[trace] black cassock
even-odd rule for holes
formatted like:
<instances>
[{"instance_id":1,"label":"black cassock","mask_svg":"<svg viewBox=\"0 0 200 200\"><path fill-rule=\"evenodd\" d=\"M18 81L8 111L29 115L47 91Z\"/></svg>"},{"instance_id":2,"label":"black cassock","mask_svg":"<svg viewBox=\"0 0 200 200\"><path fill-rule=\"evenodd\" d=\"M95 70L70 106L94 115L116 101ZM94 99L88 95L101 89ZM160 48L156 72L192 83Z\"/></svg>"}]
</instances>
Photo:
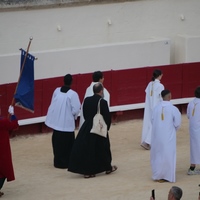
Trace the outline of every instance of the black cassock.
<instances>
[{"instance_id":1,"label":"black cassock","mask_svg":"<svg viewBox=\"0 0 200 200\"><path fill-rule=\"evenodd\" d=\"M90 133L93 123L93 118L97 112L97 108L98 102L101 96L95 94L94 96L88 97L84 100L83 109L83 113L85 121L81 127L75 140L72 150L69 163L68 171L81 174L87 175L91 175L111 170L112 168L111 164L112 158L111 154L110 147L109 135L107 133L107 138L94 134ZM111 124L111 117L108 106L107 101L101 98L100 105L100 111L107 125L108 131Z\"/></svg>"}]
</instances>

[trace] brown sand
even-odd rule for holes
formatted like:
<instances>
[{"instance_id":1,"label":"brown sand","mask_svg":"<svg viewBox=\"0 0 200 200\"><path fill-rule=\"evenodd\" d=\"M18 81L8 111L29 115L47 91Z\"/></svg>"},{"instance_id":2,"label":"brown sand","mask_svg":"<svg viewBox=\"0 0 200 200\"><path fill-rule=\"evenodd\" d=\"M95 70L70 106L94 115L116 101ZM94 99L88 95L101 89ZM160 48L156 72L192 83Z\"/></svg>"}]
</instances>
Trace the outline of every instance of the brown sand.
<instances>
[{"instance_id":1,"label":"brown sand","mask_svg":"<svg viewBox=\"0 0 200 200\"><path fill-rule=\"evenodd\" d=\"M124 122L120 122L111 126L110 135L111 146L113 158L113 164L117 165L118 169L115 173L107 175L103 174L99 174L95 178L85 179L80 175L71 173L66 170L58 169L54 168L52 164L52 158L51 133L38 135L34 135L18 136L11 139L11 143L16 180L12 182L6 182L2 190L5 194L1 199L10 200L50 200L54 199L59 200L106 200L140 200L138 199L148 200L152 189L155 189L156 199L162 200L166 200L170 187L174 185L181 187L184 190L183 199L197 200L199 191L200 175L188 176L186 173L189 166L189 147L188 120L184 114L182 117L182 125L180 129L177 133L177 168L176 172L177 178L176 183L158 183L151 180L150 156L150 152L140 147L140 143L142 124L142 120L132 120Z\"/></svg>"}]
</instances>

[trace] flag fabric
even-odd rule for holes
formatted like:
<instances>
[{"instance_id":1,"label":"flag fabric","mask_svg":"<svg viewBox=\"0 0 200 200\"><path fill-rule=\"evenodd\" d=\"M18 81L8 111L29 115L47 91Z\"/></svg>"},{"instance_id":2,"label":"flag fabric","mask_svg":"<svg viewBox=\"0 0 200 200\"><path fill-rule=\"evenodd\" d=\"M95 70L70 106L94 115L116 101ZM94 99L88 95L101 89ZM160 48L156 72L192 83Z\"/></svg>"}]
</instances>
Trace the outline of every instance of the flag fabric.
<instances>
[{"instance_id":1,"label":"flag fabric","mask_svg":"<svg viewBox=\"0 0 200 200\"><path fill-rule=\"evenodd\" d=\"M26 51L22 49L21 50L21 56L20 71L20 75L17 87L16 92L14 95L15 103L15 105L25 109L29 111L34 112L34 63L35 57L28 53L26 58ZM24 60L25 58L25 62Z\"/></svg>"}]
</instances>

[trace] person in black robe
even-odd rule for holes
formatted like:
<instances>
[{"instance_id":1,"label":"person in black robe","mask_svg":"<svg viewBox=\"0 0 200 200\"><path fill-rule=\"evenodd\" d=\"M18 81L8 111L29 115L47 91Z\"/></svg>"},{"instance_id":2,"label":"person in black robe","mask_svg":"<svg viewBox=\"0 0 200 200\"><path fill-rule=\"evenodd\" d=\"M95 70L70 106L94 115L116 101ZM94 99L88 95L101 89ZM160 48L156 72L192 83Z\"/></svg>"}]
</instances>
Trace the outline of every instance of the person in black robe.
<instances>
[{"instance_id":1,"label":"person in black robe","mask_svg":"<svg viewBox=\"0 0 200 200\"><path fill-rule=\"evenodd\" d=\"M79 131L74 143L71 153L69 163L68 171L79 174L83 174L85 178L95 177L95 175L99 173L106 172L107 175L117 170L117 166L112 166L111 163L112 158L110 148L110 144L108 132L106 138L90 132L92 128L93 124L93 119L97 112L97 108L99 100L101 99L100 104L100 112L103 117L109 131L111 123L111 117L108 106L107 101L102 98L103 92L103 85L100 83L96 83L93 88L94 95L85 99L83 105L83 114L85 120Z\"/></svg>"}]
</instances>

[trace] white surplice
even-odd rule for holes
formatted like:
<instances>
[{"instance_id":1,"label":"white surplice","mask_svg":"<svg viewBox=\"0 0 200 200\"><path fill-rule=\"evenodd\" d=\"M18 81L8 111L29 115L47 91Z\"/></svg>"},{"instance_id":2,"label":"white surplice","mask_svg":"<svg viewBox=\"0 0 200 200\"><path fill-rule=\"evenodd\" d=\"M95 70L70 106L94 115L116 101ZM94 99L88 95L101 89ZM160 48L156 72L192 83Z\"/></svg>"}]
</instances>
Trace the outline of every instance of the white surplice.
<instances>
[{"instance_id":1,"label":"white surplice","mask_svg":"<svg viewBox=\"0 0 200 200\"><path fill-rule=\"evenodd\" d=\"M180 127L181 123L181 114L177 107L173 106L171 102L169 101L161 101L154 109L152 115L152 132L151 145L150 156L152 172L152 178L153 180L157 180L164 179L170 182L175 182L176 180L176 176L175 172L176 168L176 132L179 127ZM162 115L163 113L163 117L162 119Z\"/></svg>"},{"instance_id":2,"label":"white surplice","mask_svg":"<svg viewBox=\"0 0 200 200\"><path fill-rule=\"evenodd\" d=\"M73 132L75 129L75 120L77 117L80 111L81 104L80 103L79 97L77 93L71 89L66 93L61 92L60 89L62 88L58 87L60 88L56 88L52 96L52 98L50 106L49 106L45 122L46 125L51 128L55 130L66 132Z\"/></svg>"},{"instance_id":3,"label":"white surplice","mask_svg":"<svg viewBox=\"0 0 200 200\"><path fill-rule=\"evenodd\" d=\"M93 86L98 82L92 82L88 88L86 90L84 97L84 99L87 97L92 96L94 95L93 88ZM103 98L107 101L108 105L109 108L110 104L110 95L107 89L104 87L103 94L104 95ZM80 116L79 126L79 130L80 128L84 122L85 121L84 118L82 109L82 105L81 107ZM82 101L84 102L84 100ZM83 106L83 103L82 104Z\"/></svg>"},{"instance_id":4,"label":"white surplice","mask_svg":"<svg viewBox=\"0 0 200 200\"><path fill-rule=\"evenodd\" d=\"M190 102L189 103L187 109L187 116L189 120L189 124L190 142L190 163L193 164L200 164L200 98L195 98Z\"/></svg>"},{"instance_id":5,"label":"white surplice","mask_svg":"<svg viewBox=\"0 0 200 200\"><path fill-rule=\"evenodd\" d=\"M146 95L145 99L145 103L144 114L143 123L142 134L141 143L144 143L151 144L151 132L152 128L151 119L153 109L158 103L162 101L161 92L164 88L163 83L162 85L158 79L155 79L155 81L151 81L147 86L145 90Z\"/></svg>"}]
</instances>

